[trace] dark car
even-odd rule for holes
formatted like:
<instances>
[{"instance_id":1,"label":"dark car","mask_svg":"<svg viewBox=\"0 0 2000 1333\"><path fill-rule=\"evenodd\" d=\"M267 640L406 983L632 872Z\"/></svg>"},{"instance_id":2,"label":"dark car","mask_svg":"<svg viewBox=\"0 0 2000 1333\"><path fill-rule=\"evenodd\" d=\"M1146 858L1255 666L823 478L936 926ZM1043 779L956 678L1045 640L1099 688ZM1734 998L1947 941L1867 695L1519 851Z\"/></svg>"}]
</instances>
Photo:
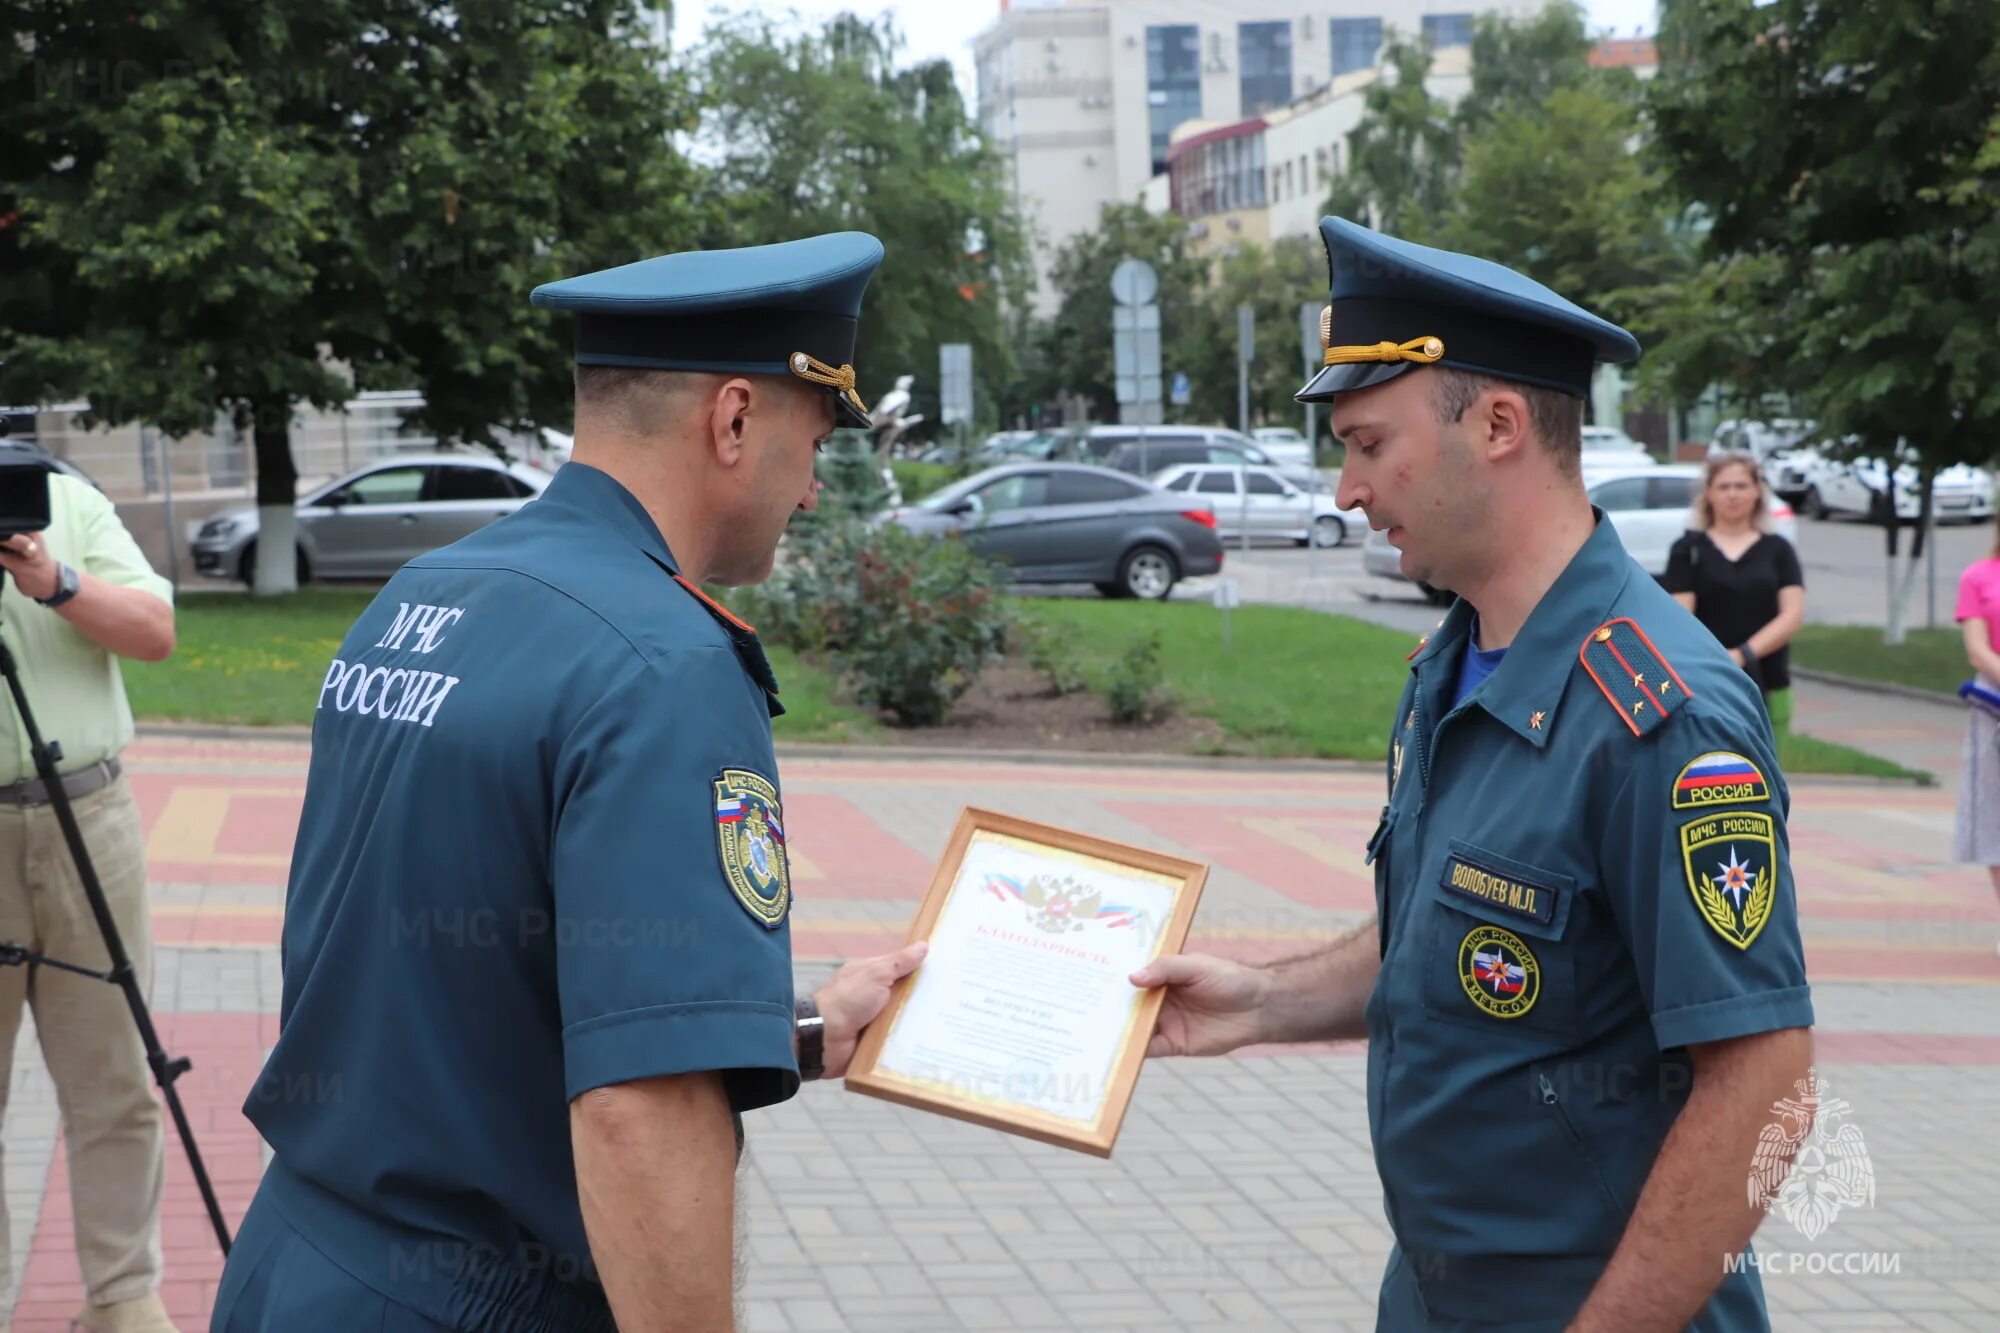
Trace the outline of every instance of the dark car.
<instances>
[{"instance_id":1,"label":"dark car","mask_svg":"<svg viewBox=\"0 0 2000 1333\"><path fill-rule=\"evenodd\" d=\"M1222 566L1222 549L1212 508L1206 501L1165 492L1142 480L1103 468L1072 464L1011 464L983 471L934 494L915 506L892 510L884 517L916 532L962 536L976 551L1011 565L1016 581L1024 583L1092 583L1106 596L1164 599L1180 578L1216 574Z\"/></svg>"},{"instance_id":2,"label":"dark car","mask_svg":"<svg viewBox=\"0 0 2000 1333\"><path fill-rule=\"evenodd\" d=\"M1312 468L1280 466L1255 445L1239 445L1215 439L1189 438L1148 431L1143 440L1135 436L1115 440L1096 461L1115 470L1143 477L1151 477L1171 467L1191 465L1214 465L1236 467L1271 467L1288 480L1311 489L1320 484ZM1093 439L1092 447L1103 447L1105 440Z\"/></svg>"}]
</instances>

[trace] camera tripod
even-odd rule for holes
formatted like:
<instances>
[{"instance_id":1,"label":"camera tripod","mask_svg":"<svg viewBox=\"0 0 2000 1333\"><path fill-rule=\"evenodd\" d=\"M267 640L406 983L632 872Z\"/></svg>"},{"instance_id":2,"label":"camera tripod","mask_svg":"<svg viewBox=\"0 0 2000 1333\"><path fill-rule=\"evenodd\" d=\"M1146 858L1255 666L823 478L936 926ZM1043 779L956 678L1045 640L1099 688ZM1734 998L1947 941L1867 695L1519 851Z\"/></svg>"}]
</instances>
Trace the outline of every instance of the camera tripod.
<instances>
[{"instance_id":1,"label":"camera tripod","mask_svg":"<svg viewBox=\"0 0 2000 1333\"><path fill-rule=\"evenodd\" d=\"M232 1244L229 1231L176 1087L176 1080L193 1067L186 1057L173 1058L163 1049L133 967L106 900L57 767L62 755L59 743L43 740L22 684L15 659L4 638L0 636L0 669L29 742L35 772L43 783L110 960L110 969L102 971L42 956L11 942L0 943L0 966L31 965L50 967L113 984L122 992L142 1040L150 1069L174 1122L221 1249L226 1257Z\"/></svg>"}]
</instances>

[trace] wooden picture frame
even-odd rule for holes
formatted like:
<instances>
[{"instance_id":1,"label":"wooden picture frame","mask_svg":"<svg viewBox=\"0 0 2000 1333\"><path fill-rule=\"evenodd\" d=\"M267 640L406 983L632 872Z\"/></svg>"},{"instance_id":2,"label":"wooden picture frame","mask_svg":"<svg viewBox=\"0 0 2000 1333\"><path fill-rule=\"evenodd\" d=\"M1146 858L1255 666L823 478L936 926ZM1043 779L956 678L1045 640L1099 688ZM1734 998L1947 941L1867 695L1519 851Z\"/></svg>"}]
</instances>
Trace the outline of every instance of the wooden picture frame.
<instances>
[{"instance_id":1,"label":"wooden picture frame","mask_svg":"<svg viewBox=\"0 0 2000 1333\"><path fill-rule=\"evenodd\" d=\"M963 809L906 939L930 939L933 949L917 972L897 983L883 1012L862 1035L844 1082L847 1089L1101 1157L1110 1157L1166 993L1162 987L1140 992L1122 979L1145 960L1181 951L1206 881L1208 865L995 811ZM1076 1032L1051 1039L1054 1049L1017 1054L1006 1043L1032 1039L995 1012L1028 1011L1026 1022L1052 1032L1061 1027L1064 1003L1075 1003ZM908 1021L912 999L949 1013ZM1110 978L1131 992L1130 1011L1116 1021L1125 1001ZM1011 1054L1016 1056L1002 1073L991 1072Z\"/></svg>"}]
</instances>

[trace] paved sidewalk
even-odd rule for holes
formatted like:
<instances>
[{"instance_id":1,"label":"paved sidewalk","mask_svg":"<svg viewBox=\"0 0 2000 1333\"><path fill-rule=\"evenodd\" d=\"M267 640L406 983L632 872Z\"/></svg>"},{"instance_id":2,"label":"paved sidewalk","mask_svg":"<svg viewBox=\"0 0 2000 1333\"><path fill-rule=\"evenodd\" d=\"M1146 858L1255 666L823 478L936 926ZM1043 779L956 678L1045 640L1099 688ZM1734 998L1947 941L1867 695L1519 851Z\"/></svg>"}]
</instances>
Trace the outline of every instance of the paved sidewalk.
<instances>
[{"instance_id":1,"label":"paved sidewalk","mask_svg":"<svg viewBox=\"0 0 2000 1333\"><path fill-rule=\"evenodd\" d=\"M1799 732L1842 743L1935 776L1945 791L1956 792L1967 725L1966 706L1953 702L1934 702L1815 681L1795 680L1794 687L1796 708L1793 725Z\"/></svg>"},{"instance_id":2,"label":"paved sidewalk","mask_svg":"<svg viewBox=\"0 0 2000 1333\"><path fill-rule=\"evenodd\" d=\"M751 1326L758 1333L827 1329L1356 1329L1372 1327L1373 1295L1388 1244L1366 1133L1359 1049L1327 1046L1148 1066L1113 1160L1099 1161L820 1086L750 1121ZM1764 1250L1802 1267L1765 1278L1780 1327L1989 1329L1998 1317L2000 1156L1986 1110L2000 1101L2000 915L1982 870L1946 864L1952 804L1948 791L1795 781L1794 849L1819 1016L1820 1067L1862 1131L1878 1182L1873 1206L1848 1209L1812 1242L1776 1218L1759 1237ZM797 895L794 935L801 984L812 985L839 961L898 943L959 808L968 802L1145 843L1214 864L1192 946L1257 958L1307 947L1368 914L1373 891L1359 854L1382 798L1377 770L1044 765L859 754L783 762ZM299 743L147 738L127 754L149 831L160 957L155 999L168 1045L197 1065L182 1087L232 1218L240 1216L263 1164L259 1143L237 1111L275 1034L282 885L305 777ZM22 1041L4 1139L19 1281L16 1333L60 1331L80 1301L53 1098L32 1042ZM178 1147L170 1147L166 1237L169 1303L185 1329L203 1328L219 1265Z\"/></svg>"}]
</instances>

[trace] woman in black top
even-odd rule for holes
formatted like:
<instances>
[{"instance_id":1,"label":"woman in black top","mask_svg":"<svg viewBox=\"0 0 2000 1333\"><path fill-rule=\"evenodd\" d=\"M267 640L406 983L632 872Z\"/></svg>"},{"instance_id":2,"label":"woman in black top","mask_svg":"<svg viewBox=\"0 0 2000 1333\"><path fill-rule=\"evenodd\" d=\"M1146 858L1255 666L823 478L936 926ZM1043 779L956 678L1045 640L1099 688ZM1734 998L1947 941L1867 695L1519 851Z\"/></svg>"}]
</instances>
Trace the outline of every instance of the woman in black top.
<instances>
[{"instance_id":1,"label":"woman in black top","mask_svg":"<svg viewBox=\"0 0 2000 1333\"><path fill-rule=\"evenodd\" d=\"M1775 725L1783 728L1790 720L1789 642L1804 622L1804 585L1798 557L1790 543L1770 530L1768 493L1753 455L1734 451L1709 460L1689 519L1690 529L1672 546L1662 583L1731 653L1732 658L1758 682Z\"/></svg>"}]
</instances>

